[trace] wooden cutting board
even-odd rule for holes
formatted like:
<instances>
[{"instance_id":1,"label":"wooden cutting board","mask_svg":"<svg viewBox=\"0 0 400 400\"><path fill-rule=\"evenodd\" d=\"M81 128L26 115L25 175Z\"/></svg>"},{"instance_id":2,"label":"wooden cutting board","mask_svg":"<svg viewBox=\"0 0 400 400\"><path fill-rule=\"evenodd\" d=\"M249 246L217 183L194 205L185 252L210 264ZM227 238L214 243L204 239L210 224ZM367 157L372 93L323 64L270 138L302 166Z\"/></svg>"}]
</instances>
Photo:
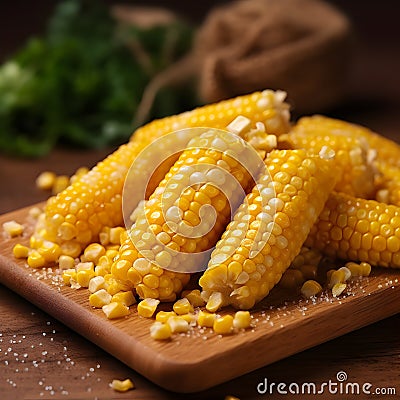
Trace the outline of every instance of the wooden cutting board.
<instances>
[{"instance_id":1,"label":"wooden cutting board","mask_svg":"<svg viewBox=\"0 0 400 400\"><path fill-rule=\"evenodd\" d=\"M119 359L155 383L171 391L190 392L203 390L354 330L400 312L400 270L384 269L375 269L370 277L354 281L346 294L336 298L324 293L314 302L292 297L276 288L253 312L255 328L222 338L207 329L194 328L189 334L181 334L166 342L152 340L148 330L153 320L139 317L133 305L129 317L117 320L107 320L102 311L89 307L87 289L75 290L55 282L55 269L34 270L28 267L23 260L14 259L11 248L17 243L28 243L31 226L28 226L23 237L11 239L0 233L0 281L31 302ZM28 208L0 216L0 227L4 221L14 220L28 224L27 219ZM163 305L167 310L169 305Z\"/></svg>"}]
</instances>

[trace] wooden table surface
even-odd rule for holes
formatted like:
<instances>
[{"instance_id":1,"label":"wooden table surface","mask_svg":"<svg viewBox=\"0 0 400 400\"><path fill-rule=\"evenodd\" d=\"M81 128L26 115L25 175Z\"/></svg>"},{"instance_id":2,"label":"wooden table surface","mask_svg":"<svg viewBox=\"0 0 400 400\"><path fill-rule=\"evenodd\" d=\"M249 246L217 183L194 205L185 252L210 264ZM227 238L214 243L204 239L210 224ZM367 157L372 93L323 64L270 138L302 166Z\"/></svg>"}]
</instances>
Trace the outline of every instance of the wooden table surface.
<instances>
[{"instance_id":1,"label":"wooden table surface","mask_svg":"<svg viewBox=\"0 0 400 400\"><path fill-rule=\"evenodd\" d=\"M375 395L374 398L396 399L400 397L400 314L379 322L236 379L201 393L186 395L178 395L161 389L91 343L0 284L0 399L195 399L223 399L227 395L233 395L243 399L259 399L300 398L300 396L282 395L275 390L272 395L259 395L256 386L266 378L268 382L303 383L311 382L317 384L334 380L340 370L348 374L348 382L357 382L360 386L367 381L373 385L371 390L395 388L397 395ZM361 36L355 52L346 101L329 114L366 125L379 132L400 142L400 56L398 51L399 37L375 38ZM59 149L41 160L20 160L0 155L0 214L43 200L48 196L35 188L34 179L43 170L50 169L60 173L72 174L80 165L91 166L106 155L109 150L84 152ZM124 379L130 377L135 383L137 390L121 394L110 390L109 383L114 379ZM321 398L328 399L347 398L368 399L367 394L349 397L326 393ZM316 398L311 396L301 398Z\"/></svg>"}]
</instances>

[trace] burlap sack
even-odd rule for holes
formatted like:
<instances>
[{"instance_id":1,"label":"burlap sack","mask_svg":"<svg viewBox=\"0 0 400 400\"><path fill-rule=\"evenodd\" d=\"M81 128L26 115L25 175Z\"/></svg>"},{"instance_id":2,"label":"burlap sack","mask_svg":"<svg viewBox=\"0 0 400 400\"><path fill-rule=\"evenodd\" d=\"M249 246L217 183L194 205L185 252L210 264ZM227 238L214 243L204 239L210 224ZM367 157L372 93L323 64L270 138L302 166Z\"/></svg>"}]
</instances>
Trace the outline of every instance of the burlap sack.
<instances>
[{"instance_id":1,"label":"burlap sack","mask_svg":"<svg viewBox=\"0 0 400 400\"><path fill-rule=\"evenodd\" d=\"M200 79L199 89L202 97L207 103L266 88L282 89L288 92L289 99L296 113L304 113L319 112L333 106L343 95L350 45L350 25L348 19L327 3L319 0L243 0L212 11L200 29L195 46L198 60L203 55L199 71Z\"/></svg>"},{"instance_id":2,"label":"burlap sack","mask_svg":"<svg viewBox=\"0 0 400 400\"><path fill-rule=\"evenodd\" d=\"M155 77L146 88L135 118L137 124L144 123L157 93L164 86L186 83L190 77L196 76L198 83L198 91L203 102L208 103L268 88L286 90L294 115L321 112L335 105L343 97L346 80L346 73L349 62L351 44L350 23L344 15L323 0L239 0L211 10L208 16L200 27L191 53L165 71Z\"/></svg>"}]
</instances>

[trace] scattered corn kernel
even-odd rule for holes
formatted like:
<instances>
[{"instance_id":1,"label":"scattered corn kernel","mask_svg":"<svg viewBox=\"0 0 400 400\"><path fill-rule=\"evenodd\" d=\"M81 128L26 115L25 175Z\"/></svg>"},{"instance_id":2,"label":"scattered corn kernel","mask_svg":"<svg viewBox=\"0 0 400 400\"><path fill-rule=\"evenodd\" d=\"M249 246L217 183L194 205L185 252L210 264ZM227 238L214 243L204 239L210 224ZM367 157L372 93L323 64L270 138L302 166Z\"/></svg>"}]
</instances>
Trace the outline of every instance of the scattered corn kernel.
<instances>
[{"instance_id":1,"label":"scattered corn kernel","mask_svg":"<svg viewBox=\"0 0 400 400\"><path fill-rule=\"evenodd\" d=\"M109 232L109 240L111 244L115 244L118 245L120 244L120 240L121 234L125 232L125 229L122 227L114 227L116 228L111 228Z\"/></svg>"},{"instance_id":2,"label":"scattered corn kernel","mask_svg":"<svg viewBox=\"0 0 400 400\"><path fill-rule=\"evenodd\" d=\"M201 307L205 305L205 302L201 295L200 291L197 289L189 291L185 291L181 294L183 298L187 298L192 306L195 307Z\"/></svg>"},{"instance_id":3,"label":"scattered corn kernel","mask_svg":"<svg viewBox=\"0 0 400 400\"><path fill-rule=\"evenodd\" d=\"M159 311L156 315L156 321L164 323L166 323L169 318L177 315L174 311Z\"/></svg>"},{"instance_id":4,"label":"scattered corn kernel","mask_svg":"<svg viewBox=\"0 0 400 400\"><path fill-rule=\"evenodd\" d=\"M339 271L343 271L344 273L344 280L347 281L351 278L352 274L350 270L345 266L340 268L339 267Z\"/></svg>"},{"instance_id":5,"label":"scattered corn kernel","mask_svg":"<svg viewBox=\"0 0 400 400\"><path fill-rule=\"evenodd\" d=\"M46 262L53 262L57 261L61 254L61 249L59 245L55 243L48 241L45 240L41 246L37 249L39 253L43 256Z\"/></svg>"},{"instance_id":6,"label":"scattered corn kernel","mask_svg":"<svg viewBox=\"0 0 400 400\"><path fill-rule=\"evenodd\" d=\"M362 276L362 270L361 265L355 262L347 262L345 265L346 268L350 270L352 278L353 277L358 277Z\"/></svg>"},{"instance_id":7,"label":"scattered corn kernel","mask_svg":"<svg viewBox=\"0 0 400 400\"><path fill-rule=\"evenodd\" d=\"M101 289L104 289L105 287L105 281L104 277L100 276L94 276L94 277L90 279L89 285L88 288L91 293L94 293Z\"/></svg>"},{"instance_id":8,"label":"scattered corn kernel","mask_svg":"<svg viewBox=\"0 0 400 400\"><path fill-rule=\"evenodd\" d=\"M70 183L70 179L68 176L64 175L61 175L56 177L54 182L52 186L52 194L55 195L61 192L68 187Z\"/></svg>"},{"instance_id":9,"label":"scattered corn kernel","mask_svg":"<svg viewBox=\"0 0 400 400\"><path fill-rule=\"evenodd\" d=\"M45 264L45 260L44 258L38 251L34 250L28 255L27 262L30 267L35 268L39 268L44 266Z\"/></svg>"},{"instance_id":10,"label":"scattered corn kernel","mask_svg":"<svg viewBox=\"0 0 400 400\"><path fill-rule=\"evenodd\" d=\"M75 268L75 262L74 258L71 257L66 255L61 255L58 260L59 267L63 270Z\"/></svg>"},{"instance_id":11,"label":"scattered corn kernel","mask_svg":"<svg viewBox=\"0 0 400 400\"><path fill-rule=\"evenodd\" d=\"M117 293L112 296L112 301L115 302L120 302L128 307L136 303L136 300L132 291L123 291Z\"/></svg>"},{"instance_id":12,"label":"scattered corn kernel","mask_svg":"<svg viewBox=\"0 0 400 400\"><path fill-rule=\"evenodd\" d=\"M237 311L234 316L233 322L233 326L238 329L246 329L250 327L251 323L251 316L249 311Z\"/></svg>"},{"instance_id":13,"label":"scattered corn kernel","mask_svg":"<svg viewBox=\"0 0 400 400\"><path fill-rule=\"evenodd\" d=\"M120 392L125 392L129 390L134 389L135 387L133 383L130 379L127 379L123 381L114 379L110 385L113 390Z\"/></svg>"},{"instance_id":14,"label":"scattered corn kernel","mask_svg":"<svg viewBox=\"0 0 400 400\"><path fill-rule=\"evenodd\" d=\"M332 289L334 285L338 283L344 283L345 281L345 274L343 270L337 270L333 272L331 274L328 287Z\"/></svg>"},{"instance_id":15,"label":"scattered corn kernel","mask_svg":"<svg viewBox=\"0 0 400 400\"><path fill-rule=\"evenodd\" d=\"M71 285L71 280L74 281L76 281L76 270L75 268L71 268L63 271L62 276L62 278L65 284L67 285Z\"/></svg>"},{"instance_id":16,"label":"scattered corn kernel","mask_svg":"<svg viewBox=\"0 0 400 400\"><path fill-rule=\"evenodd\" d=\"M187 332L189 329L189 323L183 318L179 316L172 316L167 320L166 324L168 324L170 328L172 333L180 333Z\"/></svg>"},{"instance_id":17,"label":"scattered corn kernel","mask_svg":"<svg viewBox=\"0 0 400 400\"><path fill-rule=\"evenodd\" d=\"M308 280L306 281L305 281L301 288L301 292L302 294L305 298L309 298L314 296L322 292L322 288L320 284L317 281L313 280Z\"/></svg>"},{"instance_id":18,"label":"scattered corn kernel","mask_svg":"<svg viewBox=\"0 0 400 400\"><path fill-rule=\"evenodd\" d=\"M190 303L188 299L189 298L183 298L178 300L174 303L173 308L174 312L179 315L188 314L189 312L193 312L193 307Z\"/></svg>"},{"instance_id":19,"label":"scattered corn kernel","mask_svg":"<svg viewBox=\"0 0 400 400\"><path fill-rule=\"evenodd\" d=\"M76 278L77 283L82 287L88 287L89 285L90 280L95 276L94 270L94 266L93 262L82 262L77 264L76 269L77 273Z\"/></svg>"},{"instance_id":20,"label":"scattered corn kernel","mask_svg":"<svg viewBox=\"0 0 400 400\"><path fill-rule=\"evenodd\" d=\"M47 171L43 171L45 172L40 173L38 177L36 179L36 187L42 190L48 190L52 189L56 179L56 174L53 172Z\"/></svg>"},{"instance_id":21,"label":"scattered corn kernel","mask_svg":"<svg viewBox=\"0 0 400 400\"><path fill-rule=\"evenodd\" d=\"M24 229L23 225L20 224L13 220L12 221L8 221L4 223L3 224L3 228L6 233L11 237L15 237L20 235L23 233Z\"/></svg>"},{"instance_id":22,"label":"scattered corn kernel","mask_svg":"<svg viewBox=\"0 0 400 400\"><path fill-rule=\"evenodd\" d=\"M159 300L151 298L145 298L145 299L139 302L137 308L138 312L138 316L139 315L146 318L151 318L153 315L157 307L160 302Z\"/></svg>"},{"instance_id":23,"label":"scattered corn kernel","mask_svg":"<svg viewBox=\"0 0 400 400\"><path fill-rule=\"evenodd\" d=\"M169 325L165 323L163 323L156 321L150 327L150 334L153 339L160 340L165 340L171 338L172 333Z\"/></svg>"},{"instance_id":24,"label":"scattered corn kernel","mask_svg":"<svg viewBox=\"0 0 400 400\"><path fill-rule=\"evenodd\" d=\"M93 307L98 308L102 308L102 307L111 303L112 297L105 289L99 289L99 290L93 293L89 296L89 304Z\"/></svg>"},{"instance_id":25,"label":"scattered corn kernel","mask_svg":"<svg viewBox=\"0 0 400 400\"><path fill-rule=\"evenodd\" d=\"M110 268L109 268L105 266L99 265L95 267L95 275L98 276L104 276L110 273Z\"/></svg>"},{"instance_id":26,"label":"scattered corn kernel","mask_svg":"<svg viewBox=\"0 0 400 400\"><path fill-rule=\"evenodd\" d=\"M231 132L238 135L242 134L247 131L250 127L251 123L251 120L245 116L239 115L226 127L227 131Z\"/></svg>"},{"instance_id":27,"label":"scattered corn kernel","mask_svg":"<svg viewBox=\"0 0 400 400\"><path fill-rule=\"evenodd\" d=\"M336 297L342 294L345 289L346 289L347 285L344 283L336 283L332 288L332 293L334 297Z\"/></svg>"},{"instance_id":28,"label":"scattered corn kernel","mask_svg":"<svg viewBox=\"0 0 400 400\"><path fill-rule=\"evenodd\" d=\"M362 272L362 276L366 277L370 275L371 271L371 265L369 263L365 262L361 262L360 265Z\"/></svg>"},{"instance_id":29,"label":"scattered corn kernel","mask_svg":"<svg viewBox=\"0 0 400 400\"><path fill-rule=\"evenodd\" d=\"M29 216L35 219L36 219L42 214L42 210L38 207L32 207L29 211Z\"/></svg>"},{"instance_id":30,"label":"scattered corn kernel","mask_svg":"<svg viewBox=\"0 0 400 400\"><path fill-rule=\"evenodd\" d=\"M213 325L213 329L215 333L223 335L232 333L233 323L233 316L231 315L226 315L215 319Z\"/></svg>"},{"instance_id":31,"label":"scattered corn kernel","mask_svg":"<svg viewBox=\"0 0 400 400\"><path fill-rule=\"evenodd\" d=\"M103 312L105 313L108 319L111 319L123 317L128 315L129 313L129 308L123 304L119 302L112 302L109 304L107 304L102 307Z\"/></svg>"},{"instance_id":32,"label":"scattered corn kernel","mask_svg":"<svg viewBox=\"0 0 400 400\"><path fill-rule=\"evenodd\" d=\"M92 262L96 265L100 257L106 254L106 250L105 249L101 244L97 243L92 243L85 248L84 253L80 259L84 262Z\"/></svg>"},{"instance_id":33,"label":"scattered corn kernel","mask_svg":"<svg viewBox=\"0 0 400 400\"><path fill-rule=\"evenodd\" d=\"M327 278L327 282L329 282L332 276L332 274L337 270L333 269L329 269L331 270L328 270L326 274Z\"/></svg>"},{"instance_id":34,"label":"scattered corn kernel","mask_svg":"<svg viewBox=\"0 0 400 400\"><path fill-rule=\"evenodd\" d=\"M181 318L188 322L191 325L196 325L197 318L195 314L191 313L187 313L189 314L183 314L179 316Z\"/></svg>"},{"instance_id":35,"label":"scattered corn kernel","mask_svg":"<svg viewBox=\"0 0 400 400\"><path fill-rule=\"evenodd\" d=\"M213 327L214 322L216 318L216 314L207 312L205 311L200 311L198 315L197 322L198 325L202 327Z\"/></svg>"},{"instance_id":36,"label":"scattered corn kernel","mask_svg":"<svg viewBox=\"0 0 400 400\"><path fill-rule=\"evenodd\" d=\"M29 254L29 248L25 246L20 244L16 244L13 248L13 254L15 258L27 258Z\"/></svg>"}]
</instances>

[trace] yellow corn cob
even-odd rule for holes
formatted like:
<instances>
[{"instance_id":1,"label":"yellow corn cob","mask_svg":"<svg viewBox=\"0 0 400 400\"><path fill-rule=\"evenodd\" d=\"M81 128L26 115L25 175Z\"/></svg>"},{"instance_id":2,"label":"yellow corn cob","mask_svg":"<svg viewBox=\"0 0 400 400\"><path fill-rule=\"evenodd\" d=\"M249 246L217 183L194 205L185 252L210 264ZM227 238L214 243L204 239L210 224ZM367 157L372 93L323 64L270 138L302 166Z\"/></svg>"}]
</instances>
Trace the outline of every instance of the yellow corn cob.
<instances>
[{"instance_id":1,"label":"yellow corn cob","mask_svg":"<svg viewBox=\"0 0 400 400\"><path fill-rule=\"evenodd\" d=\"M239 208L212 254L208 267L198 282L203 289L202 295L207 301L207 309L212 312L224 305L231 304L238 309L248 309L267 295L273 286L277 284L283 274L299 251L335 183L336 171L332 166L333 160L308 155L304 150L271 151L265 162L269 173L263 174L256 185ZM226 252L228 244L233 247L233 251Z\"/></svg>"},{"instance_id":2,"label":"yellow corn cob","mask_svg":"<svg viewBox=\"0 0 400 400\"><path fill-rule=\"evenodd\" d=\"M341 191L359 197L370 198L374 195L375 189L375 178L376 172L370 156L368 142L365 137L357 135L359 128L351 124L347 124L343 120L334 125L333 120L321 117L305 117L300 119L289 133L280 137L280 148L303 148L313 152L319 152L322 146L327 146L335 151L335 162L340 168L342 172L336 183L336 190Z\"/></svg>"},{"instance_id":3,"label":"yellow corn cob","mask_svg":"<svg viewBox=\"0 0 400 400\"><path fill-rule=\"evenodd\" d=\"M197 272L205 262L206 252L215 244L230 218L231 206L234 210L244 197L244 192L251 187L253 180L251 174L255 174L262 164L253 149L237 136L223 131L209 130L190 141L188 148L184 151L146 203L137 213L136 221L130 230L130 234L122 244L117 258L112 267L111 272L115 278L132 286L141 298L149 297L158 298L163 301L172 301L189 280L189 272ZM233 183L232 177L236 177L237 185ZM208 207L214 210L207 211Z\"/></svg>"},{"instance_id":4,"label":"yellow corn cob","mask_svg":"<svg viewBox=\"0 0 400 400\"><path fill-rule=\"evenodd\" d=\"M378 169L381 173L381 178L377 185L376 200L379 202L400 206L400 168L388 165L381 162L378 165Z\"/></svg>"},{"instance_id":5,"label":"yellow corn cob","mask_svg":"<svg viewBox=\"0 0 400 400\"><path fill-rule=\"evenodd\" d=\"M337 134L344 135L358 139L363 138L367 143L369 149L376 153L376 160L378 163L382 162L385 164L397 167L400 167L400 145L391 140L380 135L363 126L336 119L318 115L314 115L314 116L301 118L298 123L304 129L308 131L322 129L328 130Z\"/></svg>"},{"instance_id":6,"label":"yellow corn cob","mask_svg":"<svg viewBox=\"0 0 400 400\"><path fill-rule=\"evenodd\" d=\"M400 268L400 207L377 202L373 200L366 200L352 197L343 193L332 193L329 198L315 225L313 226L305 244L313 248L318 249L328 255L354 261L363 261L375 266Z\"/></svg>"},{"instance_id":7,"label":"yellow corn cob","mask_svg":"<svg viewBox=\"0 0 400 400\"><path fill-rule=\"evenodd\" d=\"M35 235L51 241L55 241L62 245L63 254L71 255L76 257L86 245L96 240L98 235L103 227L107 226L111 227L121 225L123 221L121 202L122 189L129 168L138 155L145 147L156 139L178 129L203 126L218 128L224 128L239 115L249 118L254 126L258 122L264 122L266 133L279 134L286 132L289 126L289 116L288 105L284 102L285 92L266 90L259 92L199 108L182 114L154 121L140 128L133 134L130 142L122 146L112 154L98 164L90 171L74 180L73 184L56 196L49 199L45 208L45 217L39 220L36 230ZM158 155L163 153L163 149L159 149Z\"/></svg>"}]
</instances>

